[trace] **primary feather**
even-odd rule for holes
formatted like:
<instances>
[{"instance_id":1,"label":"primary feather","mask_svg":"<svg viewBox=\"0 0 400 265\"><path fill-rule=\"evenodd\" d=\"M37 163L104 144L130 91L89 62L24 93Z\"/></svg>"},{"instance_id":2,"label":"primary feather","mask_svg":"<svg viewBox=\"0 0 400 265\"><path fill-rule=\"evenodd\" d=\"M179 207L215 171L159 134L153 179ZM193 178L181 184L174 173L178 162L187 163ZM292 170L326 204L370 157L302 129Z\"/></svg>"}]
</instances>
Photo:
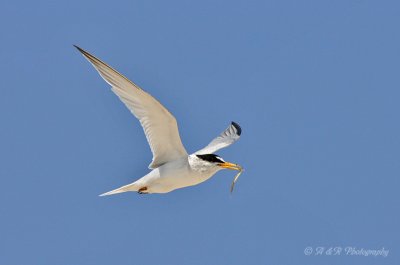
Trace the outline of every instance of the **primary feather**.
<instances>
[{"instance_id":1,"label":"primary feather","mask_svg":"<svg viewBox=\"0 0 400 265\"><path fill-rule=\"evenodd\" d=\"M237 123L233 122L232 122L230 126L225 130L217 137L210 142L207 146L200 150L195 153L197 154L211 154L234 143L235 142L240 138L241 132L241 128Z\"/></svg>"},{"instance_id":2,"label":"primary feather","mask_svg":"<svg viewBox=\"0 0 400 265\"><path fill-rule=\"evenodd\" d=\"M134 116L138 118L143 128L153 154L153 158L152 162L148 168L156 168L165 163L188 155L181 141L177 124L175 117L161 104L157 100L134 83L108 65L89 53L77 46L75 46L95 68L106 82L112 86L112 90L128 108Z\"/></svg>"}]
</instances>

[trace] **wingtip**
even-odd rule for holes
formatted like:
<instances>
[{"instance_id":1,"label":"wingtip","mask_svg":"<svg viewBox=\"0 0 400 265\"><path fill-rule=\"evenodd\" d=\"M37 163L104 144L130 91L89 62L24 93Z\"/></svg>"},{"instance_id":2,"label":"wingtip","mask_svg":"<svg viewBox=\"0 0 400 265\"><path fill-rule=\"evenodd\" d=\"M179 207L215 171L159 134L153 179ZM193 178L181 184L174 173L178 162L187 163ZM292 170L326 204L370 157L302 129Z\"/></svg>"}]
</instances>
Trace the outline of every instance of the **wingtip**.
<instances>
[{"instance_id":1,"label":"wingtip","mask_svg":"<svg viewBox=\"0 0 400 265\"><path fill-rule=\"evenodd\" d=\"M242 130L238 123L237 123L233 121L231 122L232 126L234 126L237 131L237 134L240 136L242 132Z\"/></svg>"},{"instance_id":2,"label":"wingtip","mask_svg":"<svg viewBox=\"0 0 400 265\"><path fill-rule=\"evenodd\" d=\"M73 45L81 54L93 64L96 61L102 62L94 56L92 55L88 52L80 47L76 45ZM104 64L103 61L102 63Z\"/></svg>"},{"instance_id":3,"label":"wingtip","mask_svg":"<svg viewBox=\"0 0 400 265\"><path fill-rule=\"evenodd\" d=\"M73 45L76 49L82 53L85 53L85 51L81 48L78 46L74 44Z\"/></svg>"}]
</instances>

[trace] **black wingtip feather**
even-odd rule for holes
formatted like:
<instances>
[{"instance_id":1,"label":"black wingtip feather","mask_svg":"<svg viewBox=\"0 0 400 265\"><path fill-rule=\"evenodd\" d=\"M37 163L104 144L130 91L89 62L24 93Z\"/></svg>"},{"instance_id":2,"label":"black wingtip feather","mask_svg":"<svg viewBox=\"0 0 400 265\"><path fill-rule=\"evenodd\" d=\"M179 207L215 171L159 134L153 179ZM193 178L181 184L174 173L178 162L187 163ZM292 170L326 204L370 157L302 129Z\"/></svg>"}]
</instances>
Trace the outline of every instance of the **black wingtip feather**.
<instances>
[{"instance_id":1,"label":"black wingtip feather","mask_svg":"<svg viewBox=\"0 0 400 265\"><path fill-rule=\"evenodd\" d=\"M240 136L242 131L241 127L236 122L232 121L231 123L235 128L237 130L237 134Z\"/></svg>"},{"instance_id":2,"label":"black wingtip feather","mask_svg":"<svg viewBox=\"0 0 400 265\"><path fill-rule=\"evenodd\" d=\"M76 45L73 45L76 49L84 55L88 55L88 52L87 52L83 49Z\"/></svg>"},{"instance_id":3,"label":"black wingtip feather","mask_svg":"<svg viewBox=\"0 0 400 265\"><path fill-rule=\"evenodd\" d=\"M82 51L82 50L79 46L75 45L73 45L74 47L80 51Z\"/></svg>"}]
</instances>

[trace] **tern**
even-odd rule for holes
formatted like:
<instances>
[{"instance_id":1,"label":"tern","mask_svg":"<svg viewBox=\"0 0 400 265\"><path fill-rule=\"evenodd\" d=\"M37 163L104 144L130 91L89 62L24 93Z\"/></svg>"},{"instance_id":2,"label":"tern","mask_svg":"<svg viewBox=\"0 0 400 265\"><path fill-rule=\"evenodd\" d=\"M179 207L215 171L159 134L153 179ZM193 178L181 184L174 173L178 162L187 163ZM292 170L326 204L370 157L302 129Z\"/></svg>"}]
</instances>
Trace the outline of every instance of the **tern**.
<instances>
[{"instance_id":1,"label":"tern","mask_svg":"<svg viewBox=\"0 0 400 265\"><path fill-rule=\"evenodd\" d=\"M157 100L134 83L105 63L88 52L79 47L74 45L82 54L94 67L105 81L111 86L113 91L140 122L142 126L153 155L152 163L149 166L150 172L146 175L132 183L102 194L100 196L116 194L131 191L137 192L140 194L163 193L167 193L177 189L195 185L202 183L210 178L221 169L229 169L239 171L234 180L231 187L231 192L236 181L243 169L240 165L228 162L214 153L218 150L226 147L232 144L238 140L241 134L241 127L236 123L232 121L227 129L214 139L204 148L192 154L188 155L181 141L176 120L174 116Z\"/></svg>"}]
</instances>

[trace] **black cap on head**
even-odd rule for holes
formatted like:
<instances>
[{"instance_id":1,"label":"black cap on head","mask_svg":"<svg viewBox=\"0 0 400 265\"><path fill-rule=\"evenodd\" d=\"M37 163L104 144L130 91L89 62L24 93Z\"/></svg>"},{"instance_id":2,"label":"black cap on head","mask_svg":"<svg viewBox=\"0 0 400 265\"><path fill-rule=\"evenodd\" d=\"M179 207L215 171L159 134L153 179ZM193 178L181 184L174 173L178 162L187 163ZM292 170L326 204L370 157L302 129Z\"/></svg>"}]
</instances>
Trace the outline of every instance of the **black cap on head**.
<instances>
[{"instance_id":1,"label":"black cap on head","mask_svg":"<svg viewBox=\"0 0 400 265\"><path fill-rule=\"evenodd\" d=\"M212 154L203 154L201 155L195 155L199 158L205 161L213 163L223 163L226 161L221 160L221 159L218 155Z\"/></svg>"}]
</instances>

